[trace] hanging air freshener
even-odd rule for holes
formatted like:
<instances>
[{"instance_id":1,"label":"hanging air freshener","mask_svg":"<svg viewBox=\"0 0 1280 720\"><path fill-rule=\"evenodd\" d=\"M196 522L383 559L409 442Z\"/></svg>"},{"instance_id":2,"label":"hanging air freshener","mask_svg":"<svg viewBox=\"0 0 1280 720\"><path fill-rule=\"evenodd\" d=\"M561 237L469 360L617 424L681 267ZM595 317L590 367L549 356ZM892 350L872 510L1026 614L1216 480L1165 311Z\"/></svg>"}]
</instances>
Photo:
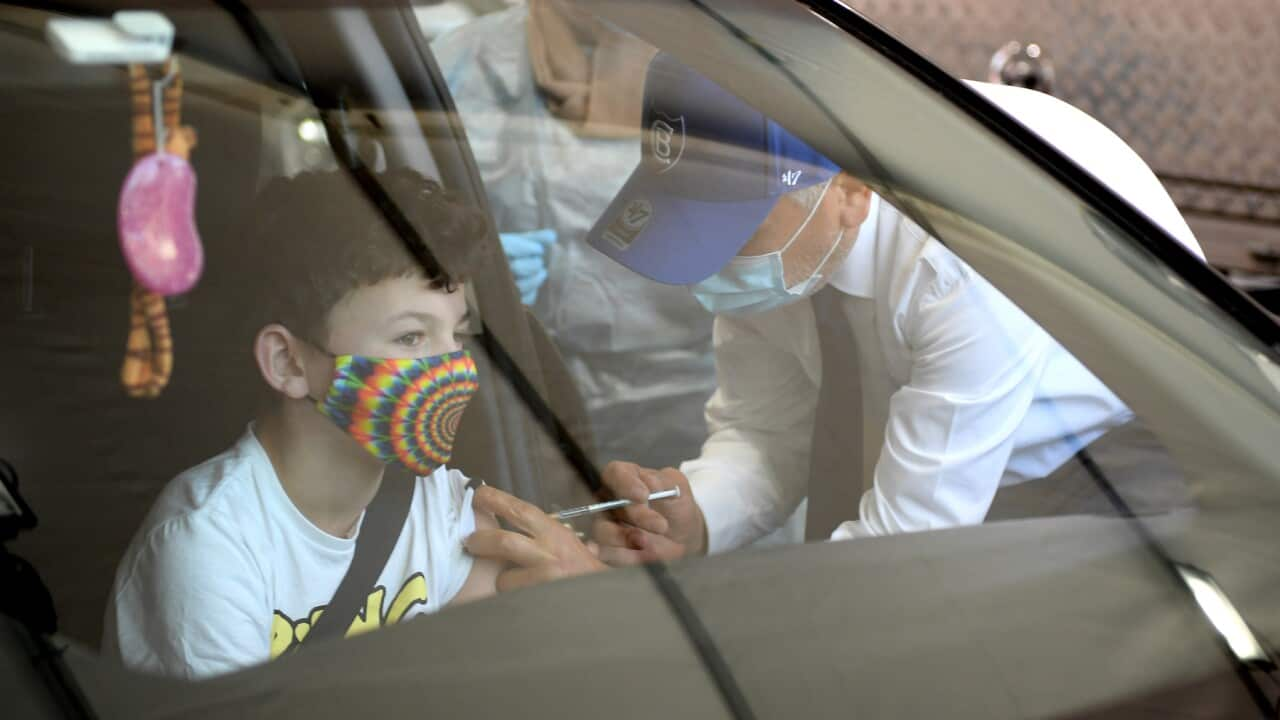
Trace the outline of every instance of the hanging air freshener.
<instances>
[{"instance_id":1,"label":"hanging air freshener","mask_svg":"<svg viewBox=\"0 0 1280 720\"><path fill-rule=\"evenodd\" d=\"M143 156L136 162L126 178L120 194L118 213L118 226L121 248L130 271L141 286L160 295L169 296L188 292L199 280L203 267L203 250L194 217L196 181L195 172L181 150L168 146L163 112L165 104L164 89L174 81L178 71L176 59L166 65L167 72L164 78L153 83L151 90L152 127L154 132L155 152ZM179 142L184 151L190 149Z\"/></svg>"},{"instance_id":2,"label":"hanging air freshener","mask_svg":"<svg viewBox=\"0 0 1280 720\"><path fill-rule=\"evenodd\" d=\"M193 222L195 178L187 159L196 139L194 129L180 124L182 78L176 59L169 59L163 66L161 82L153 82L143 65L129 65L133 113L133 150L136 161L121 191L119 222L122 249L136 281L131 296L131 324L120 379L129 396L155 398L166 387L173 369L173 342L162 292L194 286L203 265L203 251Z\"/></svg>"},{"instance_id":3,"label":"hanging air freshener","mask_svg":"<svg viewBox=\"0 0 1280 720\"><path fill-rule=\"evenodd\" d=\"M131 397L156 398L168 384L173 368L173 341L163 296L188 291L198 282L203 266L203 251L194 220L195 174L188 161L196 140L194 129L179 124L183 79L176 59L171 56L175 27L164 15L151 11L118 11L109 18L53 18L46 25L46 41L67 62L86 65L128 64L132 103L133 151L135 162L121 190L118 209L118 227L123 255L134 279L130 300L130 325L124 362L120 372L121 383ZM146 68L162 64L160 81L153 81Z\"/></svg>"}]
</instances>

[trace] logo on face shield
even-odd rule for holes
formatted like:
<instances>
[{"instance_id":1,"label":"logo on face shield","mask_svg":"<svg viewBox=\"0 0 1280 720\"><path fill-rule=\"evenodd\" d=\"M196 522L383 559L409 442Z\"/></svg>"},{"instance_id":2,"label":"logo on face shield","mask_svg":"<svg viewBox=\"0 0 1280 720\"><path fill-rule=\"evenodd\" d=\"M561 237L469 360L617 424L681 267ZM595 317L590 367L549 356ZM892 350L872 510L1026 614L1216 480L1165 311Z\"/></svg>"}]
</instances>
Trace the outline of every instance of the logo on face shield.
<instances>
[{"instance_id":1,"label":"logo on face shield","mask_svg":"<svg viewBox=\"0 0 1280 720\"><path fill-rule=\"evenodd\" d=\"M683 153L685 142L685 123L683 115L675 119L660 112L655 112L658 118L652 122L650 131L651 135L650 142L653 157L663 167L658 174L667 172L678 163Z\"/></svg>"},{"instance_id":2,"label":"logo on face shield","mask_svg":"<svg viewBox=\"0 0 1280 720\"><path fill-rule=\"evenodd\" d=\"M620 251L625 251L651 220L653 212L651 204L643 198L631 200L616 217L601 236Z\"/></svg>"},{"instance_id":3,"label":"logo on face shield","mask_svg":"<svg viewBox=\"0 0 1280 720\"><path fill-rule=\"evenodd\" d=\"M792 171L787 171L782 174L781 179L782 183L790 187L795 187L799 181L803 171L797 170L790 170Z\"/></svg>"}]
</instances>

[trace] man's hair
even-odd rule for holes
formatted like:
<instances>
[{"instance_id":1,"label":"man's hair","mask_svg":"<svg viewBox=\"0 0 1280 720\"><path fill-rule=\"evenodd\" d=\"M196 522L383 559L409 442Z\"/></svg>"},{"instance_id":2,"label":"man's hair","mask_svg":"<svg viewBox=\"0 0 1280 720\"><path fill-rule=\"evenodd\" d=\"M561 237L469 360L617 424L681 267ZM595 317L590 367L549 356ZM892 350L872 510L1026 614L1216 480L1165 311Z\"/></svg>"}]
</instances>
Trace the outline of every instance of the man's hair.
<instances>
[{"instance_id":1,"label":"man's hair","mask_svg":"<svg viewBox=\"0 0 1280 720\"><path fill-rule=\"evenodd\" d=\"M340 172L305 172L291 178L275 178L258 195L246 229L246 275L254 334L267 323L278 322L313 343L326 343L329 333L328 320L331 309L352 291L396 277L424 276L434 288L452 292L473 273L487 236L485 216L478 209L462 203L438 183L411 170L399 169L373 176L424 245L425 254L437 263L432 273L408 249L415 240L395 232L389 219L347 174Z\"/></svg>"}]
</instances>

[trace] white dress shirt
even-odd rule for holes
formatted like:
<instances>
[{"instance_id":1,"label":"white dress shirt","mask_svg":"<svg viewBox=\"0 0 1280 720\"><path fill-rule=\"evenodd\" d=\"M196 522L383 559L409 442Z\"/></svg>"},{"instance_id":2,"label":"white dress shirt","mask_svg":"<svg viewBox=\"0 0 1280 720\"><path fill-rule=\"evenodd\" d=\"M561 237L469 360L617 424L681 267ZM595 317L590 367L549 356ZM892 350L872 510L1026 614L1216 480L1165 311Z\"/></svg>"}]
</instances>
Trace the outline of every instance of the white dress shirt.
<instances>
[{"instance_id":1,"label":"white dress shirt","mask_svg":"<svg viewBox=\"0 0 1280 720\"><path fill-rule=\"evenodd\" d=\"M1023 312L949 250L889 204L876 197L846 262L832 277L831 284L846 295L844 304L861 356L864 433L864 468L850 468L849 479L866 487L859 505L831 537L842 539L981 523L999 486L1044 477L1107 430L1133 418L1120 400ZM710 435L699 457L681 465L706 519L710 553L742 546L778 528L805 497L812 427L823 368L811 303L807 299L761 314L717 317L713 331L719 387L706 406ZM1194 237L1150 169L1124 143L1083 112L1034 91L974 83L979 90L1110 185L1198 253Z\"/></svg>"}]
</instances>

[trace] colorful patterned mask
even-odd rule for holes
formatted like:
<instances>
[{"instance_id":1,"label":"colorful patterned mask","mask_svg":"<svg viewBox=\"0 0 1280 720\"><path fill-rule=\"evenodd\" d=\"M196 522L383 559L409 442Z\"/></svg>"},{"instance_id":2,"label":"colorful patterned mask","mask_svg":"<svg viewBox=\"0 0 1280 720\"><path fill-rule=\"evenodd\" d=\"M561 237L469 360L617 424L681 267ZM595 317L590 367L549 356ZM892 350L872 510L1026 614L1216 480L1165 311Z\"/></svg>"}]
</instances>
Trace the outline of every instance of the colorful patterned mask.
<instances>
[{"instance_id":1,"label":"colorful patterned mask","mask_svg":"<svg viewBox=\"0 0 1280 720\"><path fill-rule=\"evenodd\" d=\"M346 355L336 356L334 378L325 397L317 402L317 408L377 458L385 462L397 461L418 475L427 475L449 460L460 419L470 399L478 389L477 368L469 352L462 350L448 354L414 359L383 359Z\"/></svg>"}]
</instances>

